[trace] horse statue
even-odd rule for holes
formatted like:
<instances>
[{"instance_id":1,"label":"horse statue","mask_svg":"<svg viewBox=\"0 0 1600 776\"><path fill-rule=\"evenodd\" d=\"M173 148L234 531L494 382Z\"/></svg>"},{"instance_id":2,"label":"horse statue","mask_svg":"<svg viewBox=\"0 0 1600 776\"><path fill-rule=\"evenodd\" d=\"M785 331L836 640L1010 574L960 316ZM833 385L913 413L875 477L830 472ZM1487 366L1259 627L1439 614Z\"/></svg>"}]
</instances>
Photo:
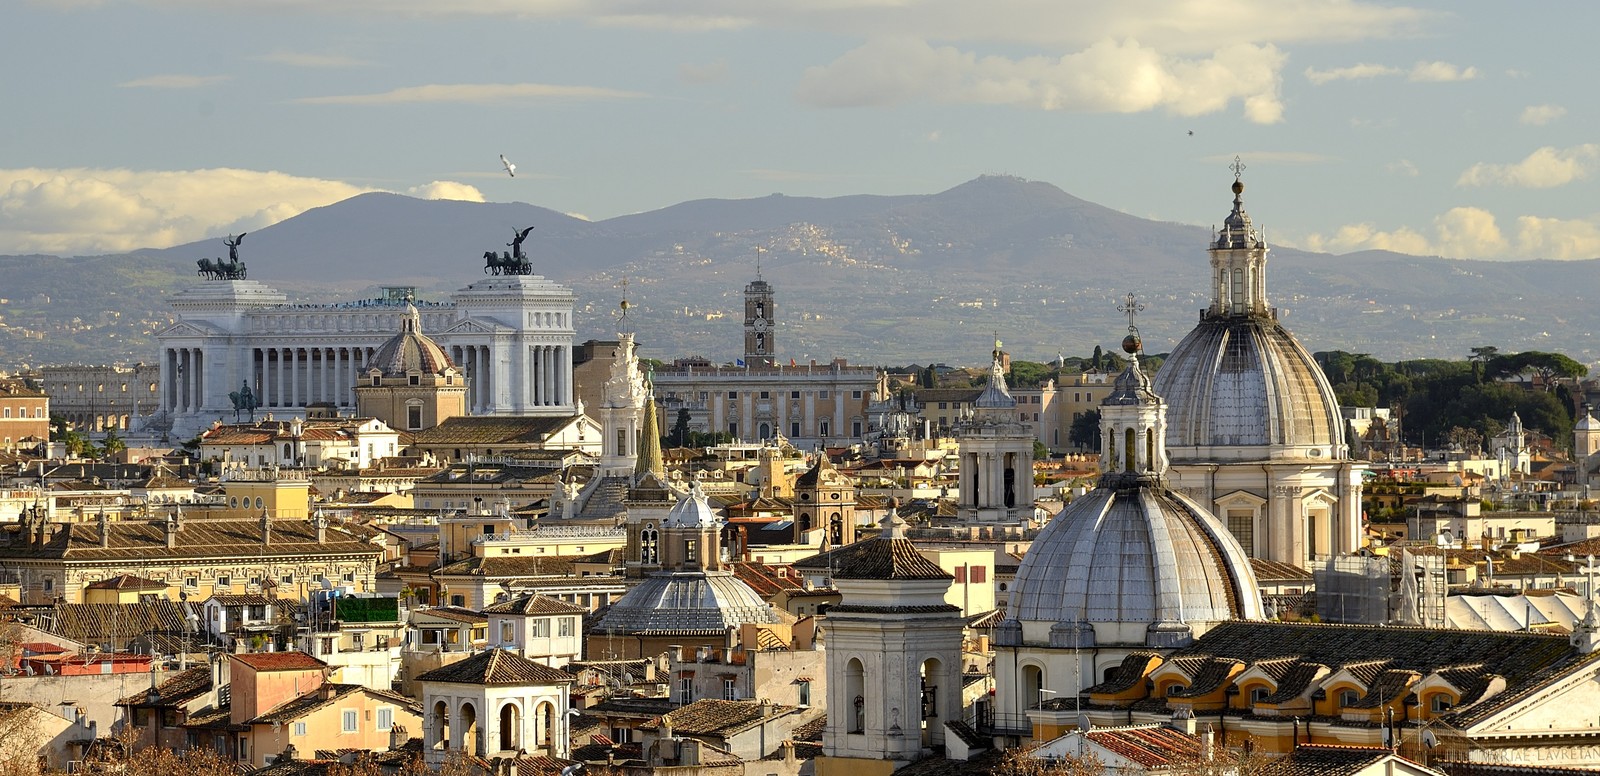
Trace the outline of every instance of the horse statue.
<instances>
[{"instance_id":1,"label":"horse statue","mask_svg":"<svg viewBox=\"0 0 1600 776\"><path fill-rule=\"evenodd\" d=\"M248 412L249 419L253 421L253 412L259 405L255 396L248 383L244 382L239 390L230 393L229 397L233 406L235 417L235 422L238 422L240 412Z\"/></svg>"}]
</instances>

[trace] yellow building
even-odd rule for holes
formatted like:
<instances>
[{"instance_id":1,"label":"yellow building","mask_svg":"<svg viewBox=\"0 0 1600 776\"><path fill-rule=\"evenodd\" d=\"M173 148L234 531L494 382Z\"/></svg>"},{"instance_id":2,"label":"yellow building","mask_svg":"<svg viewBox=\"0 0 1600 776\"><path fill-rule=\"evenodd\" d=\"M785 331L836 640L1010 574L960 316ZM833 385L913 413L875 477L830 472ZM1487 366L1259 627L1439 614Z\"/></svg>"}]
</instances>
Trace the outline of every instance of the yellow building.
<instances>
[{"instance_id":1,"label":"yellow building","mask_svg":"<svg viewBox=\"0 0 1600 776\"><path fill-rule=\"evenodd\" d=\"M358 416L379 418L393 428L408 431L416 431L434 427L448 418L467 414L467 381L443 349L421 331L420 317L415 307L408 304L401 331L378 350L370 361L362 382L355 387Z\"/></svg>"}]
</instances>

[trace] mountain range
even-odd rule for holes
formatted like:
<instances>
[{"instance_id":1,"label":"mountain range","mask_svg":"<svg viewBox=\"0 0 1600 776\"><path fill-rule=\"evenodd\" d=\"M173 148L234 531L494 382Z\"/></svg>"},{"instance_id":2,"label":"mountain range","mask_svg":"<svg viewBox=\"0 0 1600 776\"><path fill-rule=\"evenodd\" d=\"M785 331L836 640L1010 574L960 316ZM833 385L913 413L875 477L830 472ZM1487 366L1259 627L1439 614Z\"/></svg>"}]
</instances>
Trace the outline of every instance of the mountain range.
<instances>
[{"instance_id":1,"label":"mountain range","mask_svg":"<svg viewBox=\"0 0 1600 776\"><path fill-rule=\"evenodd\" d=\"M700 200L594 222L531 204L420 200L394 194L366 193L249 233L239 249L252 277L302 300L367 297L382 285L413 285L434 299L482 277L484 251L504 251L517 230L536 227L523 246L538 273L573 287L579 295L579 338L615 336L614 310L625 294L646 355L665 359L694 354L725 362L740 355L742 287L759 274L777 288L779 357L885 364L982 362L997 335L1017 358L1044 360L1119 342L1128 323L1116 306L1131 291L1145 307L1137 322L1150 352L1163 352L1185 334L1208 301L1207 228L1142 219L1082 200L1050 184L1006 176L983 176L937 194L819 198L776 195L746 200ZM1600 358L1591 333L1600 327L1600 260L1501 262L1451 260L1374 251L1336 256L1274 247L1268 266L1268 294L1284 322L1312 350L1345 349L1389 360L1425 357L1464 358L1474 346L1559 351L1588 364ZM154 333L170 318L163 297L195 281L195 260L226 255L219 238L162 249L95 257L0 256L0 365L151 360ZM1232 203L1225 192L1196 213L1220 222ZM1265 213L1293 205L1247 194L1246 206Z\"/></svg>"}]
</instances>

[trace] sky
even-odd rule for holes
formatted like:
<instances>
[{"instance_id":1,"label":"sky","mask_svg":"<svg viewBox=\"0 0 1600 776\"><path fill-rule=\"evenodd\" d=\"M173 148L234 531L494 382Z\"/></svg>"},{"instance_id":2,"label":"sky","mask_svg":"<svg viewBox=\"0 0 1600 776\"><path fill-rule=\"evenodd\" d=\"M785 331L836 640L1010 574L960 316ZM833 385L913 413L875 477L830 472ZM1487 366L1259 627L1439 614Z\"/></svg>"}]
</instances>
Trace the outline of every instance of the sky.
<instances>
[{"instance_id":1,"label":"sky","mask_svg":"<svg viewBox=\"0 0 1600 776\"><path fill-rule=\"evenodd\" d=\"M368 190L392 191L421 197L531 203L596 220L702 198L934 193L990 172L1049 182L1076 196L1142 217L1209 226L1228 213L1233 157L1243 159L1247 207L1271 243L1334 253L1381 248L1422 255L1501 260L1600 258L1600 106L1593 98L1600 62L1592 50L1600 3L1558 0L1530 5L1468 0L1396 4L1350 0L1096 0L53 0L0 0L0 254L94 254L160 247L262 227ZM515 178L500 168L501 153L517 165Z\"/></svg>"}]
</instances>

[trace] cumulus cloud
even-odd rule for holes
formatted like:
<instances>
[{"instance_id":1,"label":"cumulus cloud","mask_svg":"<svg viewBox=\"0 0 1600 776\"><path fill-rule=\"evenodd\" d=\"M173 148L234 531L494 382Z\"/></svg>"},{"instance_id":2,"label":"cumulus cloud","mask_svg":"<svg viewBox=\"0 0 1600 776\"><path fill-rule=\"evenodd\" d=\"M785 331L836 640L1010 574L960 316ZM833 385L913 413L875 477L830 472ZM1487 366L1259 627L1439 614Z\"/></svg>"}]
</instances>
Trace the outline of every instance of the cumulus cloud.
<instances>
[{"instance_id":1,"label":"cumulus cloud","mask_svg":"<svg viewBox=\"0 0 1600 776\"><path fill-rule=\"evenodd\" d=\"M1396 75L1402 72L1399 68L1373 64L1358 64L1353 66L1323 70L1308 67L1305 72L1305 77L1314 84L1319 85L1338 80L1351 80Z\"/></svg>"},{"instance_id":2,"label":"cumulus cloud","mask_svg":"<svg viewBox=\"0 0 1600 776\"><path fill-rule=\"evenodd\" d=\"M1478 70L1473 66L1459 67L1450 63L1439 61L1417 63L1409 73L1408 80L1415 82L1448 82L1474 79L1478 77Z\"/></svg>"},{"instance_id":3,"label":"cumulus cloud","mask_svg":"<svg viewBox=\"0 0 1600 776\"><path fill-rule=\"evenodd\" d=\"M250 58L254 60L285 65L294 67L322 69L359 67L368 66L370 62L340 54L323 54L282 50L278 50Z\"/></svg>"},{"instance_id":4,"label":"cumulus cloud","mask_svg":"<svg viewBox=\"0 0 1600 776\"><path fill-rule=\"evenodd\" d=\"M1310 250L1340 253L1374 249L1388 250L1415 255L1433 255L1471 259L1552 259L1575 260L1600 258L1600 219L1562 219L1522 216L1514 220L1515 234L1508 237L1500 228L1494 215L1483 209L1472 207L1457 207L1437 216L1427 231L1403 227L1386 232L1366 223L1342 226L1331 235L1313 234L1303 241L1303 246Z\"/></svg>"},{"instance_id":5,"label":"cumulus cloud","mask_svg":"<svg viewBox=\"0 0 1600 776\"><path fill-rule=\"evenodd\" d=\"M1272 45L1239 44L1220 49L1207 59L1174 58L1130 40L1122 42L1102 41L1082 51L1059 57L1032 57L1021 59L980 55L951 46L936 47L916 38L897 36L872 40L826 65L807 69L796 92L803 103L823 107L883 106L917 100L1008 105L1047 110L1102 113L1129 113L1161 109L1189 117L1219 111L1235 100L1242 101L1246 118L1257 123L1274 123L1282 119L1283 106L1279 98L1280 72L1285 56Z\"/></svg>"},{"instance_id":6,"label":"cumulus cloud","mask_svg":"<svg viewBox=\"0 0 1600 776\"><path fill-rule=\"evenodd\" d=\"M1588 178L1600 160L1600 144L1584 144L1564 149L1557 149L1549 146L1538 149L1522 160L1511 164L1476 163L1462 173L1457 182L1461 186L1504 186L1526 188L1550 188Z\"/></svg>"},{"instance_id":7,"label":"cumulus cloud","mask_svg":"<svg viewBox=\"0 0 1600 776\"><path fill-rule=\"evenodd\" d=\"M1523 110L1519 120L1522 124L1534 126L1543 126L1551 123L1563 117L1566 113L1566 109L1558 105L1547 104L1543 105L1529 106Z\"/></svg>"},{"instance_id":8,"label":"cumulus cloud","mask_svg":"<svg viewBox=\"0 0 1600 776\"><path fill-rule=\"evenodd\" d=\"M413 197L432 200L456 200L474 202L486 202L485 197L476 187L455 181L434 181L424 185L412 187L406 190L406 194Z\"/></svg>"},{"instance_id":9,"label":"cumulus cloud","mask_svg":"<svg viewBox=\"0 0 1600 776\"><path fill-rule=\"evenodd\" d=\"M603 87L526 83L512 84L438 84L398 88L387 92L368 94L325 96L300 98L293 101L302 104L379 105L429 103L465 103L486 105L520 101L571 101L628 99L646 96L641 93Z\"/></svg>"},{"instance_id":10,"label":"cumulus cloud","mask_svg":"<svg viewBox=\"0 0 1600 776\"><path fill-rule=\"evenodd\" d=\"M25 169L0 169L0 253L27 253L88 254L127 251L147 247L164 247L227 232L264 227L312 208L332 203L369 190L342 182L294 176L282 173L223 168L186 171L136 171L124 169Z\"/></svg>"},{"instance_id":11,"label":"cumulus cloud","mask_svg":"<svg viewBox=\"0 0 1600 776\"><path fill-rule=\"evenodd\" d=\"M143 77L119 83L118 86L124 88L183 89L199 88L227 81L231 77L223 75L213 75L207 76L175 74L166 74Z\"/></svg>"}]
</instances>

